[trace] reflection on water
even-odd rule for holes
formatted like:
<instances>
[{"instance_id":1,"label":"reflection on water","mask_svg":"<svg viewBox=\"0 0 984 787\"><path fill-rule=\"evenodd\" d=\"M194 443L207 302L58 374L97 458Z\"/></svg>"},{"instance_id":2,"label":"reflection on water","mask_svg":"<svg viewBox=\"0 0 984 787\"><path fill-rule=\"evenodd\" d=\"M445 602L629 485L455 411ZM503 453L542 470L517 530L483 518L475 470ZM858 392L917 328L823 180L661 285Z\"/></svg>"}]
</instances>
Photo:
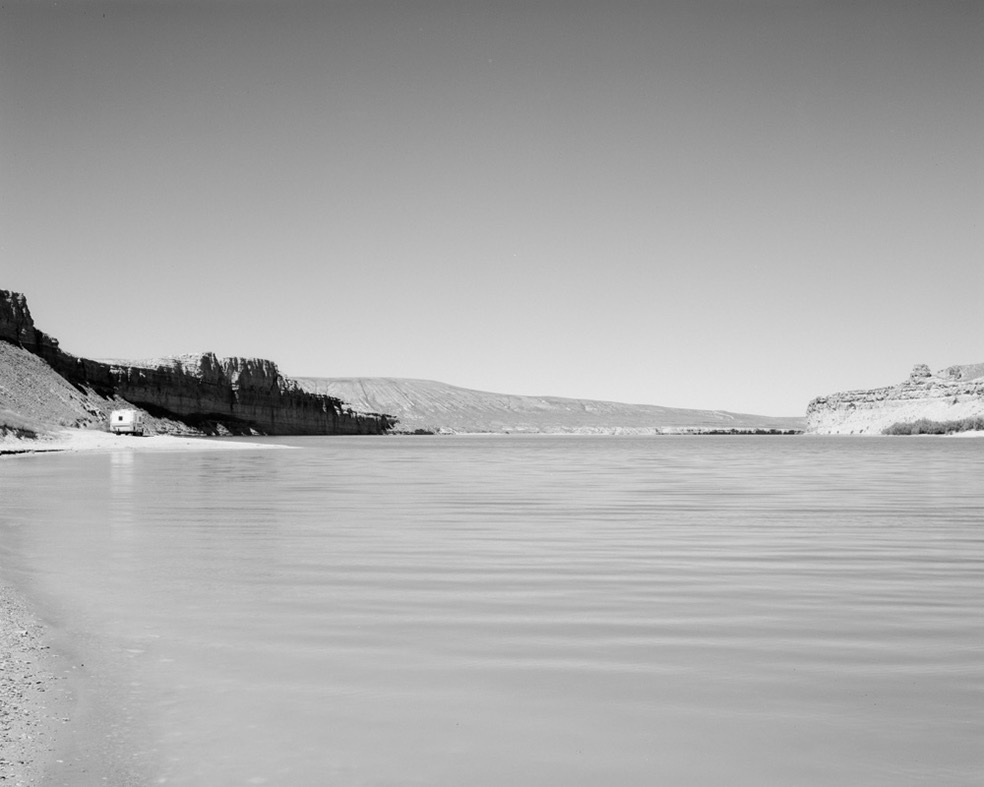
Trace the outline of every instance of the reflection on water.
<instances>
[{"instance_id":1,"label":"reflection on water","mask_svg":"<svg viewBox=\"0 0 984 787\"><path fill-rule=\"evenodd\" d=\"M984 767L979 745L984 729L984 583L984 441L730 438L296 438L297 451L61 456L4 464L0 492L9 503L0 514L0 561L66 631L83 654L102 704L86 734L112 740L90 769L124 768L133 779L184 785L267 784L978 784Z\"/></svg>"},{"instance_id":2,"label":"reflection on water","mask_svg":"<svg viewBox=\"0 0 984 787\"><path fill-rule=\"evenodd\" d=\"M110 468L108 492L109 502L110 525L115 536L119 536L131 532L135 523L138 509L134 479L134 454L128 451L120 451L109 455Z\"/></svg>"}]
</instances>

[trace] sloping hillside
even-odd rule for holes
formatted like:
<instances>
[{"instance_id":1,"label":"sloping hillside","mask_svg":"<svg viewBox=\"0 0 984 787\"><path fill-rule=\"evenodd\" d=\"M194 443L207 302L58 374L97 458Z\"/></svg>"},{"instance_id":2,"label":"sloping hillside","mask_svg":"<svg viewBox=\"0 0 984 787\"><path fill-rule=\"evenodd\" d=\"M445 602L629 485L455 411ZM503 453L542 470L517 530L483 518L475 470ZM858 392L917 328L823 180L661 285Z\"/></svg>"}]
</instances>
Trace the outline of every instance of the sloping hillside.
<instances>
[{"instance_id":1,"label":"sloping hillside","mask_svg":"<svg viewBox=\"0 0 984 787\"><path fill-rule=\"evenodd\" d=\"M113 404L90 392L77 389L54 371L46 362L29 352L4 341L0 341L0 430L5 429L42 432L47 428L55 426L67 427L86 426L105 421Z\"/></svg>"},{"instance_id":2,"label":"sloping hillside","mask_svg":"<svg viewBox=\"0 0 984 787\"><path fill-rule=\"evenodd\" d=\"M303 390L341 398L356 410L387 413L398 418L396 429L400 431L422 430L453 433L512 433L653 434L672 430L745 429L795 430L803 428L803 419L760 416L717 411L683 409L545 396L541 397L511 395L471 390L429 380L397 378L332 378L294 377Z\"/></svg>"},{"instance_id":3,"label":"sloping hillside","mask_svg":"<svg viewBox=\"0 0 984 787\"><path fill-rule=\"evenodd\" d=\"M22 435L40 435L54 429L70 427L103 429L113 409L134 407L131 403L116 396L105 397L82 385L73 385L58 373L45 361L24 349L0 339L0 438L5 434ZM156 433L194 433L182 423L145 414L145 423L148 429Z\"/></svg>"}]
</instances>

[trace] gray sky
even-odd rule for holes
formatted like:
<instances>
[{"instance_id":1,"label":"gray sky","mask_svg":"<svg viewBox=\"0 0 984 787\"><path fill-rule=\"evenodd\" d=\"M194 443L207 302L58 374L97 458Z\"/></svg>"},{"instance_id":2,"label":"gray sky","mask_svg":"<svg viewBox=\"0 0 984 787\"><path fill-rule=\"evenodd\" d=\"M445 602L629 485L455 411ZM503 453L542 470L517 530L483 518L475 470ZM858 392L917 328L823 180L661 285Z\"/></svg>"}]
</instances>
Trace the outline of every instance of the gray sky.
<instances>
[{"instance_id":1,"label":"gray sky","mask_svg":"<svg viewBox=\"0 0 984 787\"><path fill-rule=\"evenodd\" d=\"M731 0L724 2L207 2L2 1L0 8L0 287L26 292L37 323L78 356L137 358L198 350L272 358L287 375L421 377L481 389L798 416L816 394L898 382L917 361L939 366L984 361L981 307L984 271L984 1L858 2Z\"/></svg>"}]
</instances>

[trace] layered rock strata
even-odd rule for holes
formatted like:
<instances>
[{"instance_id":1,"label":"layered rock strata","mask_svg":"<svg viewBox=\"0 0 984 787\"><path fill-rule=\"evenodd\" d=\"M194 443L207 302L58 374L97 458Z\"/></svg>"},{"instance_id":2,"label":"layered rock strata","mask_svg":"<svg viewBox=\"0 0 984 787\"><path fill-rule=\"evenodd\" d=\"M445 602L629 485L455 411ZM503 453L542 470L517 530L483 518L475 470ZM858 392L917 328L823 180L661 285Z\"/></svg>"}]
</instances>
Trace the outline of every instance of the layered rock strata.
<instances>
[{"instance_id":1,"label":"layered rock strata","mask_svg":"<svg viewBox=\"0 0 984 787\"><path fill-rule=\"evenodd\" d=\"M25 298L23 294L0 289L0 339L21 347L38 356L55 356L61 353L57 340L49 336L36 328Z\"/></svg>"},{"instance_id":2,"label":"layered rock strata","mask_svg":"<svg viewBox=\"0 0 984 787\"><path fill-rule=\"evenodd\" d=\"M880 434L892 425L913 423L921 419L933 421L957 421L984 416L984 364L952 366L933 373L925 363L915 366L907 380L894 386L873 389L842 392L816 398L809 403L807 411L807 431L816 434Z\"/></svg>"},{"instance_id":3,"label":"layered rock strata","mask_svg":"<svg viewBox=\"0 0 984 787\"><path fill-rule=\"evenodd\" d=\"M235 434L254 432L265 434L377 434L385 432L392 424L388 416L354 411L338 398L304 392L294 381L284 377L273 361L251 358L218 358L211 352L178 356L132 365L107 364L116 393L153 413L179 418L208 431L220 424Z\"/></svg>"},{"instance_id":4,"label":"layered rock strata","mask_svg":"<svg viewBox=\"0 0 984 787\"><path fill-rule=\"evenodd\" d=\"M272 361L249 358L218 358L212 353L171 357L149 362L107 362L78 358L61 350L57 341L36 328L23 295L0 289L0 338L43 359L54 371L87 397L93 395L115 403L122 399L160 418L176 420L205 433L292 435L317 434L380 434L392 427L392 419L382 414L355 412L338 398L306 392L293 381L283 376Z\"/></svg>"}]
</instances>

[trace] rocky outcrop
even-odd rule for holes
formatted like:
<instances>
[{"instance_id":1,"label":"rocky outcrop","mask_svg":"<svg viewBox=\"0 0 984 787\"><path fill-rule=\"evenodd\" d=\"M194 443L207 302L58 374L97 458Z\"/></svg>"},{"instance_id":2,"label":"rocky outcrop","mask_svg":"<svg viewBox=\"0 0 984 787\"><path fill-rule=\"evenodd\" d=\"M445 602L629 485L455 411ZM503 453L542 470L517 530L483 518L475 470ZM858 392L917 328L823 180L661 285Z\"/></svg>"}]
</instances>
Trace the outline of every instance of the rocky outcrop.
<instances>
[{"instance_id":1,"label":"rocky outcrop","mask_svg":"<svg viewBox=\"0 0 984 787\"><path fill-rule=\"evenodd\" d=\"M36 355L57 355L60 351L56 340L36 328L25 298L23 294L0 289L0 339L19 346Z\"/></svg>"},{"instance_id":2,"label":"rocky outcrop","mask_svg":"<svg viewBox=\"0 0 984 787\"><path fill-rule=\"evenodd\" d=\"M176 420L205 433L292 435L345 434L377 434L389 430L393 420L383 414L355 412L338 398L303 391L295 382L283 376L272 361L250 358L219 358L211 353L171 357L149 362L106 362L80 358L61 351L57 341L36 329L23 294L0 290L0 338L43 359L54 371L87 397L94 395L115 402L122 399L159 418Z\"/></svg>"},{"instance_id":3,"label":"rocky outcrop","mask_svg":"<svg viewBox=\"0 0 984 787\"><path fill-rule=\"evenodd\" d=\"M896 424L913 423L921 419L933 421L957 421L984 416L984 364L953 366L933 373L926 364L917 364L907 380L896 385L877 389L842 392L816 398L807 407L807 432L819 434L880 434L886 429Z\"/></svg>"}]
</instances>

